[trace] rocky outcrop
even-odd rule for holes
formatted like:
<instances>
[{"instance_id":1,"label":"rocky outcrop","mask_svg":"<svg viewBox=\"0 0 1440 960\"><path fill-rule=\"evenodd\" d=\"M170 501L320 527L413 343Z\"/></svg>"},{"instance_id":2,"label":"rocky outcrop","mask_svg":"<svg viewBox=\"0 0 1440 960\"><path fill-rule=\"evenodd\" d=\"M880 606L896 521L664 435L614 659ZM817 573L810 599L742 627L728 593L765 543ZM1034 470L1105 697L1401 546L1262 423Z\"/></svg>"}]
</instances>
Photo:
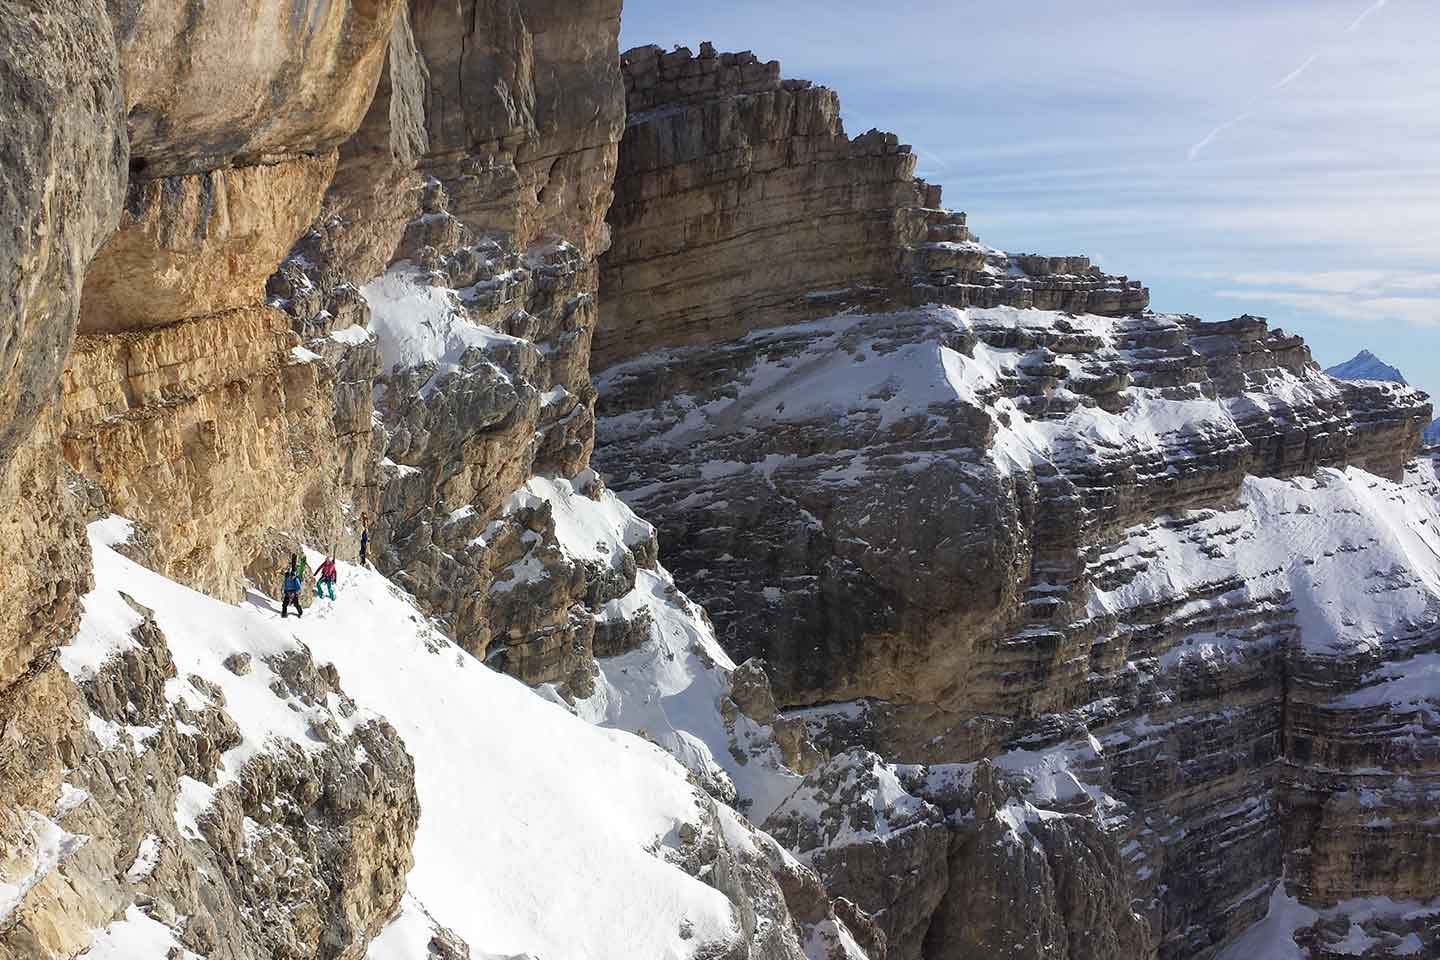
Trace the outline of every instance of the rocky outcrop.
<instances>
[{"instance_id":1,"label":"rocky outcrop","mask_svg":"<svg viewBox=\"0 0 1440 960\"><path fill-rule=\"evenodd\" d=\"M597 368L604 368L650 349L731 341L751 330L827 315L844 303L944 302L960 306L1013 305L1119 314L1139 311L1149 302L1139 283L1103 275L1084 258L1013 257L977 242L962 214L940 209L940 188L913 178L916 157L895 135L874 130L852 138L843 130L837 93L801 80L782 79L778 62L761 63L752 53L721 53L706 43L698 56L685 47L669 53L654 45L632 49L622 59L629 112L609 220L615 241L603 260L601 283L605 317L594 347Z\"/></svg>"},{"instance_id":2,"label":"rocky outcrop","mask_svg":"<svg viewBox=\"0 0 1440 960\"><path fill-rule=\"evenodd\" d=\"M851 141L840 124L838 96L831 90L798 81L781 81L779 63L762 64L751 54L717 54L708 44L697 59L687 48L668 54L653 46L630 50L622 60L630 109L610 217L615 243L605 257L601 284L606 319L596 338L596 363L602 368L643 348L724 340L759 325L808 315L803 294L840 285L885 285L896 274L903 250L923 237L922 191L912 178L916 158L892 136L873 132Z\"/></svg>"},{"instance_id":3,"label":"rocky outcrop","mask_svg":"<svg viewBox=\"0 0 1440 960\"><path fill-rule=\"evenodd\" d=\"M571 680L593 670L588 631L569 612L575 597L600 596L582 580L536 607L508 615L488 601L493 581L529 548L518 544L527 520L481 538L490 521L503 522L507 500L535 474L577 475L586 467L593 440L593 393L588 375L590 339L595 323L596 256L609 242L605 223L624 101L614 56L619 4L597 1L559 15L543 3L453 4L415 3L397 20L375 100L354 138L345 144L318 218L270 282L271 303L284 310L303 342L344 387L334 392L344 478L358 511L372 516L373 555L440 615L469 650L486 656L496 629L510 640L510 656L496 660L531 682Z\"/></svg>"},{"instance_id":4,"label":"rocky outcrop","mask_svg":"<svg viewBox=\"0 0 1440 960\"><path fill-rule=\"evenodd\" d=\"M1086 258L1006 254L981 244L931 185L905 183L868 252L889 264L854 259L823 225L856 225L881 206L836 124L808 138L787 125L830 115L813 103L834 101L747 57L718 57L707 47L699 57L644 48L626 55L632 115L621 150L613 248L601 263L606 328L596 347L600 423L595 463L619 495L658 526L661 554L711 615L729 654L768 661L782 710L800 708L812 739L832 754L766 822L840 893L876 915L896 956L987 957L1003 947L1027 956L1210 958L1263 919L1276 886L1318 911L1311 944L1359 898L1426 899L1409 880L1429 853L1398 863L1388 851L1430 848L1413 812L1427 798L1433 694L1361 693L1419 672L1438 602L1429 573L1403 574L1412 547L1430 564L1431 546L1394 547L1395 502L1419 536L1433 521L1411 464L1431 412L1424 396L1396 384L1336 382L1318 371L1302 341L1249 315L1222 322L1147 313L1143 286L1096 271ZM1345 556L1368 593L1402 598L1381 614L1327 576L1299 576L1308 566ZM1434 932L1396 908L1367 921L1377 944ZM1394 764L1380 756L1383 729L1413 732ZM801 251L756 255L749 228ZM790 174L820 185L794 204L781 186ZM837 151L830 169L810 162L816 142ZM825 266L786 271L825 249Z\"/></svg>"},{"instance_id":5,"label":"rocky outcrop","mask_svg":"<svg viewBox=\"0 0 1440 960\"><path fill-rule=\"evenodd\" d=\"M807 854L831 888L872 911L909 956L979 956L1025 931L1032 956L1059 949L1103 920L1114 933L1071 956L1207 957L1265 916L1266 894L1283 872L1304 902L1327 908L1367 895L1422 899L1382 851L1428 848L1411 812L1431 793L1409 763L1364 752L1416 715L1394 697L1356 691L1413 672L1436 608L1426 577L1400 574L1409 546L1389 556L1386 497L1429 515L1435 503L1405 468L1429 405L1403 386L1340 384L1318 373L1299 342L1250 317L1215 325L1180 316L1119 320L1028 311L927 309L782 327L715 348L658 352L603 374L600 463L621 493L658 522L662 552L715 617L720 638L738 655L762 654L773 665L782 704L867 699L807 712L814 739L837 754L858 746L937 770L985 756L1020 774L1028 828L1017 845L1003 822L974 834L950 822L949 863L864 821L838 841L771 819L770 827ZM1407 599L1382 614L1335 612L1335 637L1302 612L1324 602L1299 596L1327 581L1285 574L1374 548L1384 555L1348 561L1373 572L1371 591ZM822 768L807 781L841 818L865 806L845 796L845 768ZM965 807L912 777L903 786L948 813ZM1344 640L1348 624L1370 624L1388 638L1381 648ZM1376 773L1368 808L1356 801L1350 765ZM1404 481L1400 486L1357 470L1306 481L1319 467L1349 463ZM895 904L863 882L878 873L909 895ZM1413 757L1429 757L1435 739L1422 720ZM1358 695L1373 712L1361 719L1335 703ZM1341 755L1314 750L1350 730ZM1024 904L1008 921L995 902ZM1374 503L1359 493L1367 485L1385 490Z\"/></svg>"},{"instance_id":6,"label":"rocky outcrop","mask_svg":"<svg viewBox=\"0 0 1440 960\"><path fill-rule=\"evenodd\" d=\"M196 587L238 599L251 579L269 584L299 535L311 542L332 543L347 535L348 490L336 489L343 463L356 457L344 434L314 414L331 406L333 375L310 366L284 314L265 303L266 279L318 211L335 170L336 150L359 126L379 79L397 6L396 2L293 5L235 0L183 19L161 4L111 4L116 59L128 109L129 183L122 220L85 273L79 328L84 337L67 370L63 407L66 459L101 488L111 506L155 530L160 568Z\"/></svg>"},{"instance_id":7,"label":"rocky outcrop","mask_svg":"<svg viewBox=\"0 0 1440 960\"><path fill-rule=\"evenodd\" d=\"M177 932L178 944L198 955L218 957L358 957L388 919L403 889L418 814L411 761L397 735L383 720L363 712L340 689L333 669L318 668L303 648L261 660L208 660L198 673L180 674L168 639L151 610L112 588L90 595L82 637L4 704L7 731L23 749L6 751L3 808L8 841L0 869L15 895L0 905L0 956L19 958L69 957L89 945L96 929L142 905L140 918ZM310 744L259 744L264 732L242 726L266 699L282 713L298 713L313 733ZM191 654L199 637L186 637L177 648ZM234 714L228 697L247 699Z\"/></svg>"},{"instance_id":8,"label":"rocky outcrop","mask_svg":"<svg viewBox=\"0 0 1440 960\"><path fill-rule=\"evenodd\" d=\"M681 923L676 955L785 958L883 956L883 935L857 906L830 901L819 878L725 805L773 806L779 790L819 760L798 722L747 715L729 698L731 666L703 618L658 566L653 528L626 511L586 468L594 438L589 348L624 101L615 50L619 3L602 0L558 12L542 2L281 4L238 0L178 18L162 4L117 3L87 19L113 44L92 59L113 93L114 187L104 224L71 216L66 262L17 258L24 279L53 287L61 346L48 369L17 339L27 378L12 398L20 409L34 383L50 391L51 412L15 448L2 492L44 490L1 549L25 560L2 609L31 628L4 656L1 768L16 774L0 793L0 892L0 955L20 958L127 949L131 936L212 957L360 957L393 918L398 941L421 929L428 952L461 957L470 949L406 891L422 780L395 731L346 696L334 666L316 666L305 645L271 638L262 610L288 555L311 543L351 555L365 513L376 563L417 594L437 624L407 605L403 615L457 671L467 662L434 628L589 720L655 737L691 771L655 752L655 761L693 797L700 817L638 823L655 856L685 872L668 882L705 908L703 935ZM687 699L704 731L659 728L644 684L676 683L679 661L692 672L665 697ZM90 528L107 575L87 597L80 633L56 665L54 647L72 635L89 578L81 521L113 513ZM115 586L132 579L165 602L150 611ZM45 327L21 301L12 325L22 339ZM753 664L734 689L741 701L768 681ZM241 611L183 592L171 580L245 605ZM82 182L81 160L59 157L78 169L52 178L68 191ZM88 176L96 215L106 216L103 177Z\"/></svg>"},{"instance_id":9,"label":"rocky outcrop","mask_svg":"<svg viewBox=\"0 0 1440 960\"><path fill-rule=\"evenodd\" d=\"M351 136L370 105L399 0L358 0L337 4L322 0L224 0L187 13L159 0L109 0L109 13L120 52L134 178L140 181L272 163L276 160L329 152Z\"/></svg>"},{"instance_id":10,"label":"rocky outcrop","mask_svg":"<svg viewBox=\"0 0 1440 960\"><path fill-rule=\"evenodd\" d=\"M600 377L605 439L596 461L637 510L660 524L662 550L740 653L768 659L790 704L863 695L940 705L953 696L988 715L1026 714L1066 702L1069 678L1035 671L1038 657L1063 663L1066 652L1047 645L1042 626L1072 592L1066 571L1086 545L1161 511L1225 501L1246 475L1297 476L1324 464L1355 463L1392 475L1411 452L1427 407L1417 395L1378 385L1339 385L1315 371L1299 342L1251 317L1220 325L1181 318L1068 320L1055 314L926 309L895 314L859 315L761 333L705 350L666 351L611 369ZM982 677L1012 674L1031 681L998 685ZM1271 399L1271 388L1285 388L1288 401Z\"/></svg>"},{"instance_id":11,"label":"rocky outcrop","mask_svg":"<svg viewBox=\"0 0 1440 960\"><path fill-rule=\"evenodd\" d=\"M78 615L77 599L88 583L84 539L79 532L78 510L62 468L52 454L59 427L58 407L60 375L75 333L84 269L119 218L128 156L114 46L100 3L66 2L38 8L7 5L0 27L0 88L8 129L0 160L0 194L6 198L0 218L0 361L0 495L6 505L5 535L0 538L0 690L10 689L36 662L69 636Z\"/></svg>"}]
</instances>

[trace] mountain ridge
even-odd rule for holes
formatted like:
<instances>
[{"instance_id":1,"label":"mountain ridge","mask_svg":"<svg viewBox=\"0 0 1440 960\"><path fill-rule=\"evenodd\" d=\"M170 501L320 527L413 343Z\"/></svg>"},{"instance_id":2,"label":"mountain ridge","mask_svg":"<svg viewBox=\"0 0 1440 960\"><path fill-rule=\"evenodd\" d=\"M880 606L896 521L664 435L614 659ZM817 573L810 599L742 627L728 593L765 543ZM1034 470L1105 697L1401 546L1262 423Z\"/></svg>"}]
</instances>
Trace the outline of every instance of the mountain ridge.
<instances>
[{"instance_id":1,"label":"mountain ridge","mask_svg":"<svg viewBox=\"0 0 1440 960\"><path fill-rule=\"evenodd\" d=\"M837 96L745 51L618 49L620 1L214 0L175 22L162 4L59 0L0 23L1 107L17 119L0 171L18 203L0 211L0 349L14 375L0 382L0 493L8 506L0 572L0 959L387 960L636 955L735 960L980 960L987 957L1207 960L1262 940L1315 960L1350 952L1440 951L1432 893L1440 774L1435 656L1440 639L1440 480L1418 437L1432 409L1406 385L1322 376L1302 340L1250 315L1217 321L1149 311L1145 284L1072 255L1012 254L982 243L894 133L845 131ZM341 560L334 601L303 591L304 618L277 617L275 597L291 558ZM236 40L235 23L278 25L258 51Z\"/></svg>"}]
</instances>

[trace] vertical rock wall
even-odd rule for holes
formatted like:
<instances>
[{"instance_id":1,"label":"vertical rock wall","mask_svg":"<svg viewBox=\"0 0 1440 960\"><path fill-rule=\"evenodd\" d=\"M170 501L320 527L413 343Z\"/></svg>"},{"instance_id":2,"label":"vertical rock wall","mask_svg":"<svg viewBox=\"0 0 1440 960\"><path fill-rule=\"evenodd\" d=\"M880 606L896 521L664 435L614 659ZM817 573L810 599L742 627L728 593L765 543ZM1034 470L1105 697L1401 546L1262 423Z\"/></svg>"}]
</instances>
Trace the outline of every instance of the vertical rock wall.
<instances>
[{"instance_id":1,"label":"vertical rock wall","mask_svg":"<svg viewBox=\"0 0 1440 960\"><path fill-rule=\"evenodd\" d=\"M115 49L100 3L62 2L44 7L8 2L0 13L0 92L8 125L0 157L0 232L5 238L0 258L0 493L6 506L0 537L0 691L8 689L41 657L67 638L79 613L76 602L88 583L87 552L64 469L54 453L59 426L60 375L75 334L84 268L118 222L124 189L127 152Z\"/></svg>"},{"instance_id":2,"label":"vertical rock wall","mask_svg":"<svg viewBox=\"0 0 1440 960\"><path fill-rule=\"evenodd\" d=\"M655 46L629 50L622 59L629 112L610 220L615 241L605 258L601 284L606 320L596 337L597 369L648 348L722 341L756 327L814 314L818 304L804 295L840 287L889 286L907 248L924 237L923 187L913 180L915 157L891 135L874 131L851 140L842 127L836 92L801 81L782 81L778 62L761 63L752 53L720 54L707 44L697 58L687 48L668 53Z\"/></svg>"},{"instance_id":3,"label":"vertical rock wall","mask_svg":"<svg viewBox=\"0 0 1440 960\"><path fill-rule=\"evenodd\" d=\"M372 729L360 738L386 766L363 797L349 783L342 816L286 819L279 811L315 803L317 786L354 773L359 740L318 758L281 757L251 769L206 836L176 835L180 793L216 782L221 756L243 736L204 680L177 677L164 637L146 616L133 634L139 652L88 678L62 670L56 651L74 636L91 571L84 522L112 507L144 520L152 534L138 549L148 564L192 585L238 600L248 576L268 578L279 531L305 531L317 540L340 526L334 486L341 455L328 415L335 376L298 352L287 316L263 303L266 278L317 211L334 169L336 150L369 106L396 3L220 3L186 13L172 3L0 4L0 93L10 125L0 161L5 240L0 242L0 348L5 374L0 380L0 496L6 505L0 567L0 873L7 893L0 916L0 956L17 960L73 956L145 889L158 921L184 931L183 944L204 956L356 956L386 921L401 894L416 817L409 759L392 731ZM282 697L339 695L308 665L291 663ZM284 870L297 884L278 888L266 877Z\"/></svg>"},{"instance_id":4,"label":"vertical rock wall","mask_svg":"<svg viewBox=\"0 0 1440 960\"><path fill-rule=\"evenodd\" d=\"M603 321L595 352L600 402L596 465L629 504L657 524L662 555L710 613L729 652L770 663L780 697L834 756L766 824L821 872L831 889L875 913L898 957L1028 956L1208 958L1264 917L1277 882L1327 914L1307 936L1319 951L1338 941L1350 899L1427 897L1413 883L1434 842L1415 809L1433 798L1434 701L1388 703L1374 687L1426 657L1436 604L1428 559L1411 573L1357 556L1350 574L1406 597L1386 619L1349 612L1327 625L1304 613L1314 588L1332 612L1352 603L1333 576L1280 575L1316 561L1289 551L1384 551L1394 522L1376 502L1336 503L1369 482L1389 501L1425 512L1412 463L1430 404L1410 390L1336 383L1320 373L1301 340L1248 315L1217 323L1144 313L1149 295L1137 281L1103 274L1085 258L1003 253L976 240L963 213L940 210L940 188L909 181L909 152L883 139L888 175L839 131L836 99L746 55L718 55L706 44L699 56L644 47L625 55L631 115L621 149L612 249L602 260ZM1366 918L1377 944L1438 934L1429 921ZM1286 532L1291 519L1331 510L1365 529ZM1386 761L1381 730L1408 729ZM1300 499L1272 514L1290 483Z\"/></svg>"}]
</instances>

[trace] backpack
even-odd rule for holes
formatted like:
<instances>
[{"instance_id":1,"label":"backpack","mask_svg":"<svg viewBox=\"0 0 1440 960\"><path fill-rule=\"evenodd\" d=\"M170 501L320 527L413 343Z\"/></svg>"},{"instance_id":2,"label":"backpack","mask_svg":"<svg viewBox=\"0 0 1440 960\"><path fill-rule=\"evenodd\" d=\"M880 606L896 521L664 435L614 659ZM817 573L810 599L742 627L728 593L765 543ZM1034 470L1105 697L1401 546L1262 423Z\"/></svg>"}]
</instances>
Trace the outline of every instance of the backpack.
<instances>
[{"instance_id":1,"label":"backpack","mask_svg":"<svg viewBox=\"0 0 1440 960\"><path fill-rule=\"evenodd\" d=\"M284 591L288 593L298 593L301 587L301 581L293 572L287 574L284 580Z\"/></svg>"}]
</instances>

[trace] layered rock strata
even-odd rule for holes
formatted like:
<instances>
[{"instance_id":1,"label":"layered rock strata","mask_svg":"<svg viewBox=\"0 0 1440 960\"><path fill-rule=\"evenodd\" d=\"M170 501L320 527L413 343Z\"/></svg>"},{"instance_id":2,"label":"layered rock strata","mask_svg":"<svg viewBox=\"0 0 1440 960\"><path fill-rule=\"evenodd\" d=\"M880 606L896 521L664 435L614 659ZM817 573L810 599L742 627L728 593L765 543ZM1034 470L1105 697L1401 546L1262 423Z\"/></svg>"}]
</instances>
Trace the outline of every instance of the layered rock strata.
<instances>
[{"instance_id":1,"label":"layered rock strata","mask_svg":"<svg viewBox=\"0 0 1440 960\"><path fill-rule=\"evenodd\" d=\"M941 188L913 178L916 157L895 135L875 130L850 138L842 126L837 93L806 81L782 79L778 62L761 63L752 53L722 54L706 43L697 57L687 47L668 53L654 46L634 48L621 58L629 110L609 220L615 242L604 258L601 281L605 315L594 349L599 369L648 349L728 341L753 329L822 316L846 302L943 302L958 305L1040 307L1122 315L1144 309L1149 295L1138 282L1106 276L1083 258L1011 257L977 241L962 214L940 209Z\"/></svg>"},{"instance_id":2,"label":"layered rock strata","mask_svg":"<svg viewBox=\"0 0 1440 960\"><path fill-rule=\"evenodd\" d=\"M824 875L831 890L875 913L896 955L920 957L1044 956L1206 958L1245 943L1277 915L1276 896L1314 914L1294 939L1321 957L1336 947L1335 924L1350 915L1377 947L1430 943L1433 925L1403 904L1434 896L1412 883L1433 842L1415 814L1428 801L1434 689L1384 687L1426 672L1437 597L1428 538L1433 505L1411 464L1431 411L1423 395L1395 385L1338 383L1319 372L1301 340L1248 315L1219 323L1146 313L1143 286L1100 274L1084 258L1008 255L977 242L961 214L939 210L939 189L920 184L891 207L892 222L923 228L882 237L891 274L832 249L838 272L807 288L787 281L782 257L727 261L748 235L727 225L787 210L791 246L825 215L765 202L784 193L746 185L813 171L792 127L739 121L799 115L803 85L782 83L774 67L644 49L627 55L632 114L621 152L613 247L601 264L605 338L596 351L600 405L596 464L621 497L658 526L661 551L735 657L764 656L779 695L832 755L766 823ZM1346 592L1343 574L1302 575L1324 562L1351 565L1365 592ZM1404 759L1383 760L1384 731L1404 727ZM865 218L840 204L825 211L852 224ZM774 171L743 165L769 155Z\"/></svg>"},{"instance_id":3,"label":"layered rock strata","mask_svg":"<svg viewBox=\"0 0 1440 960\"><path fill-rule=\"evenodd\" d=\"M17 958L133 949L137 936L180 956L363 956L382 930L425 930L424 951L464 956L466 944L435 921L403 881L414 859L419 774L394 730L349 699L332 664L317 667L304 643L277 642L264 626L264 599L252 592L237 612L179 588L176 581L231 601L250 589L273 590L285 557L307 543L352 554L363 511L377 560L473 651L590 721L652 736L688 765L695 815L645 849L682 874L723 922L694 939L688 919L678 930L680 955L776 957L883 957L883 935L853 903L831 901L818 878L725 804L766 809L817 760L798 722L751 716L730 697L732 665L716 645L702 612L676 591L656 559L653 530L616 502L587 469L595 392L588 381L605 223L624 108L615 41L618 3L597 2L559 13L546 4L232 3L176 20L161 4L100 7L73 18L96 26L88 65L59 47L34 102L66 119L6 179L58 184L22 212L38 224L30 238L51 247L15 251L20 295L7 317L6 354L23 375L6 397L29 436L6 437L4 491L25 503L4 550L25 567L7 579L4 615L29 627L1 649L0 954ZM107 157L67 142L69 78L83 88L91 68L93 128L115 131ZM21 82L60 25L30 14L13 40ZM56 661L89 583L86 519L106 576L86 598L79 635ZM665 731L652 692L693 705L691 728ZM426 657L449 647L438 632L425 641ZM750 691L765 681L752 664L740 686ZM34 346L36 336L59 336L53 351ZM405 605L404 622L434 628Z\"/></svg>"},{"instance_id":4,"label":"layered rock strata","mask_svg":"<svg viewBox=\"0 0 1440 960\"><path fill-rule=\"evenodd\" d=\"M1429 404L1403 387L1345 384L1320 375L1296 341L1250 318L1214 325L1183 317L1119 320L1017 311L924 310L852 316L759 332L725 347L663 351L600 376L603 439L597 462L625 498L659 523L662 552L709 611L732 653L768 657L784 703L860 701L806 712L815 740L839 755L858 746L926 768L895 781L951 818L948 852L907 814L861 819L854 791L888 794L846 766L820 767L793 824L783 806L768 827L811 858L832 889L873 912L904 956L973 957L1013 940L1041 957L1103 920L1114 925L1108 954L1092 944L1075 956L1207 957L1264 918L1277 877L1305 902L1328 909L1375 894L1398 904L1428 896L1405 878L1431 861L1419 811L1432 802L1433 694L1421 678L1408 699L1367 688L1424 675L1436 603L1432 545L1390 545L1391 531L1433 528L1433 481L1406 469ZM974 820L975 800L931 786L985 756L1012 779L994 813ZM998 886L1018 867L1008 851L1035 851L1034 882L1049 894L977 894L976 871ZM1357 613L1343 592L1321 623L1304 613L1351 579L1385 602ZM1027 905L1009 920L994 914L994 900L1014 895ZM1034 942L1020 931L1035 910L1051 918ZM1349 463L1349 472L1307 481L1319 468ZM1317 563L1336 565L1325 577L1295 577ZM1399 726L1405 759L1386 760ZM1405 521L1381 509L1385 501L1402 502ZM1382 851L1417 851L1397 865ZM1399 935L1434 936L1414 922Z\"/></svg>"},{"instance_id":5,"label":"layered rock strata","mask_svg":"<svg viewBox=\"0 0 1440 960\"><path fill-rule=\"evenodd\" d=\"M310 366L284 314L265 303L265 280L318 211L335 170L336 148L355 132L370 104L385 58L397 2L287 5L236 1L179 20L161 5L120 5L109 11L128 116L129 184L119 228L103 245L85 274L79 328L84 340L67 370L63 408L67 460L99 485L112 508L145 523L157 535L157 560L166 574L236 600L253 579L272 584L283 555L294 550L297 535L325 544L344 536L346 491L335 489L346 441L320 413L331 406L329 376ZM247 24L238 38L229 26Z\"/></svg>"},{"instance_id":6,"label":"layered rock strata","mask_svg":"<svg viewBox=\"0 0 1440 960\"><path fill-rule=\"evenodd\" d=\"M64 469L53 454L59 427L59 379L75 333L85 267L119 220L128 153L114 43L101 4L76 0L39 9L8 4L0 28L0 78L9 130L0 175L0 193L7 197L0 220L6 246L0 261L0 450L0 493L6 504L4 536L0 538L0 690L7 690L70 635L78 614L77 600L88 584L86 549Z\"/></svg>"}]
</instances>

